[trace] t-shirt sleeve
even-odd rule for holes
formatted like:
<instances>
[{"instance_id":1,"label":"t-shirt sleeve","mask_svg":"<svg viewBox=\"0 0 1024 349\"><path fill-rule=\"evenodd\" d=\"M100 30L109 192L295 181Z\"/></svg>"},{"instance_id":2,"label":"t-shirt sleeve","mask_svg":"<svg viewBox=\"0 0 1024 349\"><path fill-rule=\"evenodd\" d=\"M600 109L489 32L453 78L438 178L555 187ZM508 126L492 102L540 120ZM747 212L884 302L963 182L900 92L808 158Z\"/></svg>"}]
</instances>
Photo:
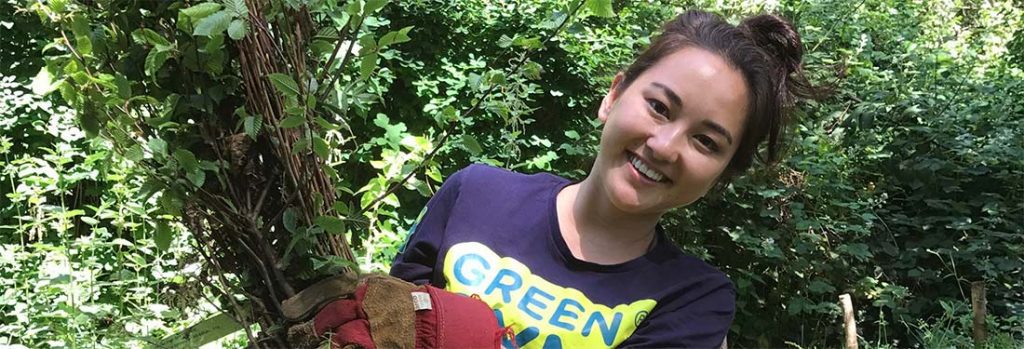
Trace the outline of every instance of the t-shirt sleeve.
<instances>
[{"instance_id":1,"label":"t-shirt sleeve","mask_svg":"<svg viewBox=\"0 0 1024 349\"><path fill-rule=\"evenodd\" d=\"M452 208L458 198L462 178L467 169L463 169L450 176L442 185L436 194L430 199L417 220L411 228L390 269L390 275L416 284L435 283L435 267L438 261L439 250L444 239L444 234Z\"/></svg>"},{"instance_id":2,"label":"t-shirt sleeve","mask_svg":"<svg viewBox=\"0 0 1024 349\"><path fill-rule=\"evenodd\" d=\"M627 340L620 344L619 348L719 348L726 336L731 325L735 311L735 291L730 281L722 275L720 279L705 284L706 292L701 297L691 300L677 309L663 312L658 315L656 310L645 321Z\"/></svg>"}]
</instances>

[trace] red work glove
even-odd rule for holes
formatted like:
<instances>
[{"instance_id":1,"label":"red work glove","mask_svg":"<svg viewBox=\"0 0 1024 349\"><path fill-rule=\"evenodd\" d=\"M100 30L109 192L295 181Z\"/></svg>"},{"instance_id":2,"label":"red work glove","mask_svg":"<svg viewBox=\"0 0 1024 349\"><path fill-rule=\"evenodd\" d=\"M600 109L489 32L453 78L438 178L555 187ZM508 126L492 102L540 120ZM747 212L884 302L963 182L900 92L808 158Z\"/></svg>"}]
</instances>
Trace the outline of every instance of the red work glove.
<instances>
[{"instance_id":1,"label":"red work glove","mask_svg":"<svg viewBox=\"0 0 1024 349\"><path fill-rule=\"evenodd\" d=\"M429 349L434 348L500 348L502 337L506 332L504 328L499 327L493 311L481 300L450 292L431 286L417 286L388 276L371 276L362 280L348 298L332 301L318 311L310 324L314 334L318 337L331 333L332 348L362 348L366 349L389 348Z\"/></svg>"}]
</instances>

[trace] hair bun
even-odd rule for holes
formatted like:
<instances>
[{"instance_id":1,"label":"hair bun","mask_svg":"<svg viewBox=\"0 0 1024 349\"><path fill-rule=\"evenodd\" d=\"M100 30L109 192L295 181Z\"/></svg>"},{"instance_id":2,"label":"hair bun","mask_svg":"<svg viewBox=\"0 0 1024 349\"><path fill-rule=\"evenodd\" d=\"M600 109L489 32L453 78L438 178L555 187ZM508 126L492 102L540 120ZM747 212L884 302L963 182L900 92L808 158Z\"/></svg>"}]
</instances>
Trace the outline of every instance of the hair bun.
<instances>
[{"instance_id":1,"label":"hair bun","mask_svg":"<svg viewBox=\"0 0 1024 349\"><path fill-rule=\"evenodd\" d=\"M817 99L827 94L827 90L820 90L814 87L809 83L804 75L802 67L802 58L804 50L800 36L795 27L785 19L774 15L766 14L747 18L737 27L757 46L764 51L770 61L774 61L779 70L777 77L779 86L779 97L784 105L792 106L798 98L806 98Z\"/></svg>"},{"instance_id":2,"label":"hair bun","mask_svg":"<svg viewBox=\"0 0 1024 349\"><path fill-rule=\"evenodd\" d=\"M799 33L789 22L782 18L774 15L765 14L746 18L739 26L755 44L761 48L775 60L789 73L800 70L803 52L803 47Z\"/></svg>"}]
</instances>

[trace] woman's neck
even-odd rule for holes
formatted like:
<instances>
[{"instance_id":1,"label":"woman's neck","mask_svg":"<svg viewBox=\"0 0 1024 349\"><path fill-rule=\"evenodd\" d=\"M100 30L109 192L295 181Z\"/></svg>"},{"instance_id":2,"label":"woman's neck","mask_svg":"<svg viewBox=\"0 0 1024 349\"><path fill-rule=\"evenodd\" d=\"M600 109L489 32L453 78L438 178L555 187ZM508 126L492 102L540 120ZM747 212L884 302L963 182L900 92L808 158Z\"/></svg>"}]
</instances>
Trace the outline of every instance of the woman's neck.
<instances>
[{"instance_id":1,"label":"woman's neck","mask_svg":"<svg viewBox=\"0 0 1024 349\"><path fill-rule=\"evenodd\" d=\"M613 205L601 186L589 177L583 181L565 188L557 195L557 209L562 236L575 257L582 260L599 264L618 264L640 257L648 251L655 237L655 228L660 216L642 216L621 211Z\"/></svg>"}]
</instances>

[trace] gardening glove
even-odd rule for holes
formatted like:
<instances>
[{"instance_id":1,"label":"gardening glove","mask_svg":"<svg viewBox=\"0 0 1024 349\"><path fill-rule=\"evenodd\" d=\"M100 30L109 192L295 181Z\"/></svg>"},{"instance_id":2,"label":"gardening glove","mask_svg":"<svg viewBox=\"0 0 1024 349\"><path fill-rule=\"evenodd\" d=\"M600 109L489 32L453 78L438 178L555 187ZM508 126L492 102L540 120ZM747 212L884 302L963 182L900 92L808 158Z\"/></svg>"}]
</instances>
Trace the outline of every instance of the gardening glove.
<instances>
[{"instance_id":1,"label":"gardening glove","mask_svg":"<svg viewBox=\"0 0 1024 349\"><path fill-rule=\"evenodd\" d=\"M499 327L493 312L483 301L429 286L419 286L388 276L374 275L357 278L352 275L342 275L325 281L304 290L283 304L286 317L297 318L316 312L312 319L289 330L290 342L295 345L317 345L322 335L331 333L332 348L403 348L414 349L445 348L498 348L506 330Z\"/></svg>"}]
</instances>

